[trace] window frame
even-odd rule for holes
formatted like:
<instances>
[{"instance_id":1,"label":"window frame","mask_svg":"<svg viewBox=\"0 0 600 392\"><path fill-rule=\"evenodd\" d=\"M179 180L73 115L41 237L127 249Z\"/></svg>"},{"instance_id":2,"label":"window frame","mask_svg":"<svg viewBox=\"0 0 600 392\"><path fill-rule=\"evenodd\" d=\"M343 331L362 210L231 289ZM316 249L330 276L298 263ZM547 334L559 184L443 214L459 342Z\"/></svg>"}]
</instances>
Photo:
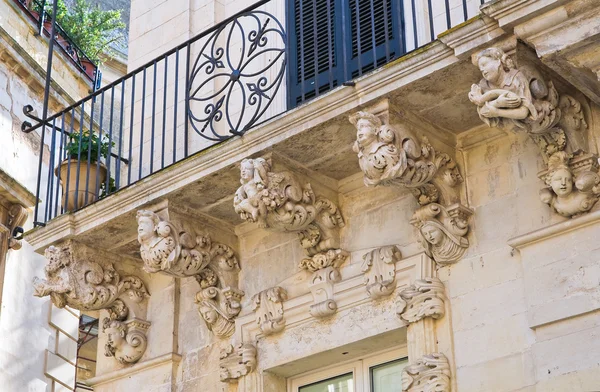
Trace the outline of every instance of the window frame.
<instances>
[{"instance_id":1,"label":"window frame","mask_svg":"<svg viewBox=\"0 0 600 392\"><path fill-rule=\"evenodd\" d=\"M318 370L304 373L288 378L287 383L287 392L299 392L300 388L306 386L333 378L352 372L355 387L353 392L371 392L371 375L370 368L400 359L408 359L408 351L406 346L402 346L388 349L350 360Z\"/></svg>"}]
</instances>

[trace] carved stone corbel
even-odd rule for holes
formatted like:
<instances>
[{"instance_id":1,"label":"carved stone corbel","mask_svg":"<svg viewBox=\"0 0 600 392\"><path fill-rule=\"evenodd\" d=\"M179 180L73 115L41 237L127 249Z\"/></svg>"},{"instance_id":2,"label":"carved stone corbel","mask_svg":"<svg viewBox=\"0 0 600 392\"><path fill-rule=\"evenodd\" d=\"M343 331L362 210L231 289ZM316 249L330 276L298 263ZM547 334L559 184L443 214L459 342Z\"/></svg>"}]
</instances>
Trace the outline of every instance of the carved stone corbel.
<instances>
[{"instance_id":1,"label":"carved stone corbel","mask_svg":"<svg viewBox=\"0 0 600 392\"><path fill-rule=\"evenodd\" d=\"M533 67L526 65L516 66L512 58L499 48L491 47L480 52L473 56L473 64L479 68L483 76L479 83L472 86L469 98L476 106L480 119L490 127L496 127L509 131L524 131L536 142L545 161L556 152L566 150L573 152L580 150L587 150L587 141L583 131L588 128L584 117L581 103L571 96L559 94L551 81L546 81L542 73Z\"/></svg>"},{"instance_id":2,"label":"carved stone corbel","mask_svg":"<svg viewBox=\"0 0 600 392\"><path fill-rule=\"evenodd\" d=\"M577 217L591 210L600 197L600 179L597 155L588 152L589 142L586 132L588 127L581 102L568 94L559 94L552 82L545 79L540 71L530 65L524 64L517 66L512 58L499 48L491 47L480 52L473 57L473 64L478 66L483 76L479 84L474 84L468 98L476 105L480 117L487 125L504 129L508 131L524 131L535 141L548 168L539 177L545 181L546 187L540 191L541 200L551 207L553 211L564 217ZM517 53L528 50L517 47Z\"/></svg>"},{"instance_id":3,"label":"carved stone corbel","mask_svg":"<svg viewBox=\"0 0 600 392\"><path fill-rule=\"evenodd\" d=\"M148 292L142 280L134 275L122 276L104 256L80 244L71 241L67 241L58 246L51 246L46 249L45 256L48 262L45 268L46 279L34 278L34 295L39 297L50 296L52 303L59 308L67 306L82 311L108 310L109 316L103 323L112 335L111 351L107 349L106 353L116 357L121 362L133 363L141 357L146 347L146 340L145 333L150 323L136 319L126 320L130 311L123 298L126 294L133 303L139 303L149 296ZM123 339L119 341L117 334Z\"/></svg>"},{"instance_id":4,"label":"carved stone corbel","mask_svg":"<svg viewBox=\"0 0 600 392\"><path fill-rule=\"evenodd\" d=\"M364 274L364 282L368 295L374 299L390 296L396 288L395 279L396 272L395 263L401 259L401 253L397 246L387 246L372 250L364 255L361 270Z\"/></svg>"},{"instance_id":5,"label":"carved stone corbel","mask_svg":"<svg viewBox=\"0 0 600 392\"><path fill-rule=\"evenodd\" d=\"M423 246L427 255L435 260L438 264L443 265L451 264L457 262L465 253L469 245L468 239L466 238L469 228L468 221L473 212L469 209L459 204L446 207L436 203L432 203L418 209L414 214L410 222L414 226L418 229L419 241Z\"/></svg>"},{"instance_id":6,"label":"carved stone corbel","mask_svg":"<svg viewBox=\"0 0 600 392\"><path fill-rule=\"evenodd\" d=\"M402 372L402 392L450 392L451 388L451 373L449 361L443 354L437 353L433 353L422 357L414 363L404 368Z\"/></svg>"},{"instance_id":7,"label":"carved stone corbel","mask_svg":"<svg viewBox=\"0 0 600 392\"><path fill-rule=\"evenodd\" d=\"M142 210L137 212L138 232L138 240L140 244L140 252L144 265L144 269L150 273L162 273L181 278L194 276L199 283L202 290L196 295L196 301L199 313L206 323L207 327L218 337L230 337L234 331L234 320L241 310L241 299L244 293L233 286L237 286L237 275L240 269L238 261L232 248L226 245L214 242L208 234L191 233L180 228L178 224L161 218L154 211Z\"/></svg>"},{"instance_id":8,"label":"carved stone corbel","mask_svg":"<svg viewBox=\"0 0 600 392\"><path fill-rule=\"evenodd\" d=\"M253 308L256 318L256 322L264 335L270 335L282 331L285 326L283 303L287 298L287 292L282 288L278 286L262 291L252 297Z\"/></svg>"},{"instance_id":9,"label":"carved stone corbel","mask_svg":"<svg viewBox=\"0 0 600 392\"><path fill-rule=\"evenodd\" d=\"M464 181L456 163L447 153L440 153L424 138L419 141L406 126L397 124L391 125L389 104L384 104L374 108L373 112L361 111L350 117L350 122L357 128L357 139L353 148L358 155L360 168L363 172L365 185L370 186L384 185L406 187L413 193L421 207L415 214L412 221L416 223L423 244L430 257L441 264L447 264L459 261L469 244L465 237L469 229L468 218L473 212L460 204L460 195L457 185ZM436 235L436 239L426 240L425 229L430 230ZM435 209L440 211L443 222L436 218L436 214L430 214ZM449 213L456 215L446 222L445 216ZM456 222L456 228L452 226Z\"/></svg>"},{"instance_id":10,"label":"carved stone corbel","mask_svg":"<svg viewBox=\"0 0 600 392\"><path fill-rule=\"evenodd\" d=\"M401 291L398 296L396 303L396 311L399 317L409 323L414 323L420 321L426 317L430 317L437 320L443 317L445 313L445 303L446 297L444 284L437 278L427 278L429 279L416 280L413 285Z\"/></svg>"},{"instance_id":11,"label":"carved stone corbel","mask_svg":"<svg viewBox=\"0 0 600 392\"><path fill-rule=\"evenodd\" d=\"M6 225L9 231L9 240L8 248L10 249L17 250L21 248L22 244L21 240L16 238L15 235L18 230L22 233L23 231L21 227L25 222L27 220L28 212L26 208L19 204L12 204L8 210L8 217Z\"/></svg>"},{"instance_id":12,"label":"carved stone corbel","mask_svg":"<svg viewBox=\"0 0 600 392\"><path fill-rule=\"evenodd\" d=\"M221 350L220 355L219 368L220 366L220 381L230 383L235 382L240 378L254 371L257 364L257 351L254 345L247 343L246 343L235 346L229 344L225 349Z\"/></svg>"},{"instance_id":13,"label":"carved stone corbel","mask_svg":"<svg viewBox=\"0 0 600 392\"><path fill-rule=\"evenodd\" d=\"M103 321L103 332L107 334L107 342L105 345L105 356L110 357L115 357L120 364L131 364L137 362L143 355L147 346L147 339L146 335L150 326L149 322L134 318L124 322L117 320L112 320L106 317Z\"/></svg>"},{"instance_id":14,"label":"carved stone corbel","mask_svg":"<svg viewBox=\"0 0 600 392\"><path fill-rule=\"evenodd\" d=\"M241 185L235 193L234 202L235 210L243 220L250 222L257 223L259 227L275 231L296 233L305 252L310 257L317 257L331 250L339 250L339 228L344 226L344 221L336 204L327 198L316 196L313 191L310 183L302 184L296 175L289 171L273 172L271 159L257 158L255 159L244 159L241 163Z\"/></svg>"},{"instance_id":15,"label":"carved stone corbel","mask_svg":"<svg viewBox=\"0 0 600 392\"><path fill-rule=\"evenodd\" d=\"M383 122L380 117L388 119L389 115L387 108L382 112L371 113L366 111L361 111L351 116L349 121L357 128L357 139L352 149L358 154L359 164L364 174L364 182L366 186L389 185L406 187L412 192L420 205L424 205L441 200L445 203L453 203L460 200L455 186L464 181L455 162L447 153L438 153L425 137L419 140L407 129L403 127L395 127Z\"/></svg>"}]
</instances>

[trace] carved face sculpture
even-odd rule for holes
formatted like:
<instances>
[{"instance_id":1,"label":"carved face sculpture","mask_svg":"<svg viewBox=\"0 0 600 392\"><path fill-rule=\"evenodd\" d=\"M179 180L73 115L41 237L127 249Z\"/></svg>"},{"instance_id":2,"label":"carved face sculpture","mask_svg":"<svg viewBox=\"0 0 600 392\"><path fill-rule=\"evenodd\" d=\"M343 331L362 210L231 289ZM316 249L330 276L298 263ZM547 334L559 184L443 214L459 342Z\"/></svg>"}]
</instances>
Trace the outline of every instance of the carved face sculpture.
<instances>
[{"instance_id":1,"label":"carved face sculpture","mask_svg":"<svg viewBox=\"0 0 600 392\"><path fill-rule=\"evenodd\" d=\"M155 236L155 226L153 220L149 217L141 216L138 220L138 240L140 243L144 243L148 241Z\"/></svg>"},{"instance_id":2,"label":"carved face sculpture","mask_svg":"<svg viewBox=\"0 0 600 392\"><path fill-rule=\"evenodd\" d=\"M217 320L218 319L218 315L216 311L211 307L206 305L202 305L199 309L200 312L205 321L210 325L214 324Z\"/></svg>"},{"instance_id":3,"label":"carved face sculpture","mask_svg":"<svg viewBox=\"0 0 600 392\"><path fill-rule=\"evenodd\" d=\"M356 123L357 131L357 140L360 146L367 146L371 144L377 140L376 130L373 123L367 119L361 119Z\"/></svg>"},{"instance_id":4,"label":"carved face sculpture","mask_svg":"<svg viewBox=\"0 0 600 392\"><path fill-rule=\"evenodd\" d=\"M444 234L441 229L436 226L432 224L425 223L421 228L421 232L426 240L433 245L438 245L442 242L444 238Z\"/></svg>"},{"instance_id":5,"label":"carved face sculpture","mask_svg":"<svg viewBox=\"0 0 600 392\"><path fill-rule=\"evenodd\" d=\"M107 339L107 345L113 348L117 349L122 346L125 340L123 334L123 333L119 328L113 327L111 327L106 329Z\"/></svg>"},{"instance_id":6,"label":"carved face sculpture","mask_svg":"<svg viewBox=\"0 0 600 392\"><path fill-rule=\"evenodd\" d=\"M240 171L242 182L246 183L252 180L254 175L254 165L252 161L250 160L244 160L241 164L241 173Z\"/></svg>"},{"instance_id":7,"label":"carved face sculpture","mask_svg":"<svg viewBox=\"0 0 600 392\"><path fill-rule=\"evenodd\" d=\"M496 84L500 78L501 74L502 65L500 60L491 57L483 56L479 59L478 64L479 68L484 78L491 83Z\"/></svg>"},{"instance_id":8,"label":"carved face sculpture","mask_svg":"<svg viewBox=\"0 0 600 392\"><path fill-rule=\"evenodd\" d=\"M562 197L569 195L572 191L573 185L573 177L570 171L565 168L560 168L554 172L550 180L550 184L555 194Z\"/></svg>"}]
</instances>

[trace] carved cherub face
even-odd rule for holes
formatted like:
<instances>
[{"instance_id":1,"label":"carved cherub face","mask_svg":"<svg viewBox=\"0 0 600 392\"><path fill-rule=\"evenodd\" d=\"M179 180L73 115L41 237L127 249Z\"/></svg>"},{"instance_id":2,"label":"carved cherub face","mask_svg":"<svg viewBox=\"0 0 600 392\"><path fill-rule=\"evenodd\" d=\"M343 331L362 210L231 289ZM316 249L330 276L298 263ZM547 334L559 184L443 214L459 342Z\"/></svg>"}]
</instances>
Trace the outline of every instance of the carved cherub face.
<instances>
[{"instance_id":1,"label":"carved cherub face","mask_svg":"<svg viewBox=\"0 0 600 392\"><path fill-rule=\"evenodd\" d=\"M361 119L356 123L357 133L357 140L360 146L365 146L369 145L377 140L377 130L373 123L366 119Z\"/></svg>"},{"instance_id":2,"label":"carved cherub face","mask_svg":"<svg viewBox=\"0 0 600 392\"><path fill-rule=\"evenodd\" d=\"M442 241L444 237L444 234L441 229L436 226L432 224L425 223L420 229L422 234L426 240L428 242L433 245L439 245Z\"/></svg>"},{"instance_id":3,"label":"carved cherub face","mask_svg":"<svg viewBox=\"0 0 600 392\"><path fill-rule=\"evenodd\" d=\"M148 241L155 236L155 232L156 228L153 220L149 217L141 216L138 220L138 240L140 243L144 243Z\"/></svg>"},{"instance_id":4,"label":"carved cherub face","mask_svg":"<svg viewBox=\"0 0 600 392\"><path fill-rule=\"evenodd\" d=\"M112 347L114 348L118 348L122 346L125 340L122 331L115 327L110 327L105 330L105 331L107 335L107 344Z\"/></svg>"},{"instance_id":5,"label":"carved cherub face","mask_svg":"<svg viewBox=\"0 0 600 392\"><path fill-rule=\"evenodd\" d=\"M573 184L573 177L570 171L565 168L560 168L553 173L551 177L550 184L555 194L563 197L568 195L572 192Z\"/></svg>"},{"instance_id":6,"label":"carved cherub face","mask_svg":"<svg viewBox=\"0 0 600 392\"><path fill-rule=\"evenodd\" d=\"M213 324L217 321L218 317L217 313L212 307L208 306L201 306L199 310L201 314L205 321L209 324Z\"/></svg>"},{"instance_id":7,"label":"carved cherub face","mask_svg":"<svg viewBox=\"0 0 600 392\"><path fill-rule=\"evenodd\" d=\"M500 78L501 74L502 66L501 60L492 58L493 57L482 56L478 61L478 65L481 72L484 78L488 81L492 83L496 83Z\"/></svg>"},{"instance_id":8,"label":"carved cherub face","mask_svg":"<svg viewBox=\"0 0 600 392\"><path fill-rule=\"evenodd\" d=\"M246 160L242 162L241 167L241 173L240 171L242 181L247 182L252 180L254 176L254 165L251 160Z\"/></svg>"}]
</instances>

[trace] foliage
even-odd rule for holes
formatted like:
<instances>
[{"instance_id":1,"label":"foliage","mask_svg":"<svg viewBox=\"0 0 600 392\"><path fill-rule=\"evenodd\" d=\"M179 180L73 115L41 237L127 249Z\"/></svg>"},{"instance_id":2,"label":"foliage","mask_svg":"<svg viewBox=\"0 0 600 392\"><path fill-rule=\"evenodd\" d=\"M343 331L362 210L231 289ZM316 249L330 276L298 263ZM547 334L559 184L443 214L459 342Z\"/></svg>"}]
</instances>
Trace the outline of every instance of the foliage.
<instances>
[{"instance_id":1,"label":"foliage","mask_svg":"<svg viewBox=\"0 0 600 392\"><path fill-rule=\"evenodd\" d=\"M100 190L99 197L100 199L109 195L117 191L115 181L113 177L109 177L108 190L107 189L106 182L103 182L100 186Z\"/></svg>"},{"instance_id":2,"label":"foliage","mask_svg":"<svg viewBox=\"0 0 600 392\"><path fill-rule=\"evenodd\" d=\"M104 11L97 5L92 5L86 0L74 0L72 7L67 7L64 0L58 0L57 11L57 23L65 30L69 37L93 62L98 64L102 62L102 54L113 55L115 51L111 48L111 44L121 41L124 36L118 31L126 26L121 19L121 10L114 10ZM52 4L48 0L45 8L47 15L52 15ZM36 3L33 9L39 12L41 5Z\"/></svg>"},{"instance_id":3,"label":"foliage","mask_svg":"<svg viewBox=\"0 0 600 392\"><path fill-rule=\"evenodd\" d=\"M114 147L115 143L108 140L108 138L104 137L100 140L97 134L86 131L81 134L75 132L70 134L68 143L65 147L65 151L68 158L74 159L78 159L78 155L82 161L87 160L88 154L90 158L90 163L97 162L99 156L102 158L107 158L109 152L109 148Z\"/></svg>"}]
</instances>

